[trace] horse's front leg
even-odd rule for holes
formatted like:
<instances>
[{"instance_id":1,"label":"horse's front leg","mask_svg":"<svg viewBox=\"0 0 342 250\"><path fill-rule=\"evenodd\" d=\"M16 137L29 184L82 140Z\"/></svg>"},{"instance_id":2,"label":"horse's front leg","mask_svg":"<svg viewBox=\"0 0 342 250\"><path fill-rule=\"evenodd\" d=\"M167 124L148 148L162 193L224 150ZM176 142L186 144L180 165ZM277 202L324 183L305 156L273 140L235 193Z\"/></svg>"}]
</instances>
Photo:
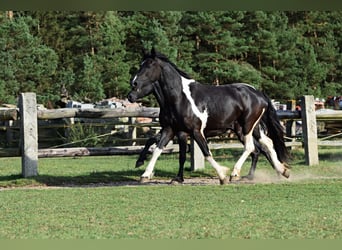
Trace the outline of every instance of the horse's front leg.
<instances>
[{"instance_id":1,"label":"horse's front leg","mask_svg":"<svg viewBox=\"0 0 342 250\"><path fill-rule=\"evenodd\" d=\"M256 137L255 139L254 132L258 129L255 129L253 133L253 140L255 148L254 152L251 153L251 165L248 174L244 176L242 176L242 179L253 180L254 178L256 168L259 156L261 153L262 151L263 153L261 145L258 142Z\"/></svg>"},{"instance_id":2,"label":"horse's front leg","mask_svg":"<svg viewBox=\"0 0 342 250\"><path fill-rule=\"evenodd\" d=\"M204 137L200 131L194 131L193 134L194 140L196 141L200 148L204 156L216 171L219 177L220 183L221 185L229 182L228 178L226 176L229 170L227 167L220 166L213 158L208 146L206 139Z\"/></svg>"},{"instance_id":3,"label":"horse's front leg","mask_svg":"<svg viewBox=\"0 0 342 250\"><path fill-rule=\"evenodd\" d=\"M252 161L251 162L251 166L249 171L247 175L243 176L242 175L242 179L253 180L254 178L256 168L258 160L260 153L258 150L255 150L255 151L251 153L251 157Z\"/></svg>"},{"instance_id":4,"label":"horse's front leg","mask_svg":"<svg viewBox=\"0 0 342 250\"><path fill-rule=\"evenodd\" d=\"M135 167L137 168L143 165L145 160L147 159L147 154L149 150L149 149L153 144L158 143L158 142L160 139L161 133L158 133L157 135L150 138L146 141L144 148L139 155L139 157L136 163Z\"/></svg>"},{"instance_id":5,"label":"horse's front leg","mask_svg":"<svg viewBox=\"0 0 342 250\"><path fill-rule=\"evenodd\" d=\"M187 142L187 138L188 134L184 132L179 132L177 135L178 139L179 149L179 170L177 176L173 179L172 179L171 183L183 183L184 181L183 172L184 174L184 164L186 160Z\"/></svg>"},{"instance_id":6,"label":"horse's front leg","mask_svg":"<svg viewBox=\"0 0 342 250\"><path fill-rule=\"evenodd\" d=\"M242 176L242 179L252 180L254 179L254 175L256 168L260 152L259 148L261 148L256 139L254 137L253 139L253 143L254 141L255 148L254 152L251 153L252 163L251 161L251 166L249 172L246 176ZM243 134L242 128L238 122L235 122L234 125L234 130L240 142L245 146L245 138ZM256 129L255 129L253 133L254 133ZM237 179L240 177L236 178Z\"/></svg>"},{"instance_id":7,"label":"horse's front leg","mask_svg":"<svg viewBox=\"0 0 342 250\"><path fill-rule=\"evenodd\" d=\"M244 152L236 163L230 177L230 181L234 181L239 180L241 179L240 174L241 169L243 164L246 160L249 155L254 151L255 151L255 145L254 145L252 133L250 133L245 136L244 137Z\"/></svg>"},{"instance_id":8,"label":"horse's front leg","mask_svg":"<svg viewBox=\"0 0 342 250\"><path fill-rule=\"evenodd\" d=\"M172 129L168 127L169 128L163 128L162 133L161 131L161 136L160 140L157 145L153 152L152 157L145 171L142 175L140 179L141 184L142 183L152 179L154 173L153 172L155 164L157 160L161 154L163 150L163 149L167 144L174 136L173 130Z\"/></svg>"},{"instance_id":9,"label":"horse's front leg","mask_svg":"<svg viewBox=\"0 0 342 250\"><path fill-rule=\"evenodd\" d=\"M236 163L230 177L230 180L240 180L240 172L243 164L251 153L253 153L256 149L255 141L254 136L258 136L258 131L259 133L260 128L258 124L261 118L264 113L265 109L263 108L261 111L259 116L254 122L250 121L248 123L249 117L247 116L245 117L246 121L245 125L240 127L242 128L241 133L242 134L241 138L243 138L244 146L244 151ZM248 133L242 132L244 131L249 131Z\"/></svg>"}]
</instances>

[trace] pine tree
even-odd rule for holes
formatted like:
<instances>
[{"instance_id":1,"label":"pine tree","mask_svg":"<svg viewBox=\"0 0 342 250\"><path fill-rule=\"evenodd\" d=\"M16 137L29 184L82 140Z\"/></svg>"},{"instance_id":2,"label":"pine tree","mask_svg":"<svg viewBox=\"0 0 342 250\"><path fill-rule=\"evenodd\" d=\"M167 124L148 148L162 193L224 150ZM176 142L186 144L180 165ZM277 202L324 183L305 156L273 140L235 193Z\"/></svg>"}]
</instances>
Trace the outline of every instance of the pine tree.
<instances>
[{"instance_id":1,"label":"pine tree","mask_svg":"<svg viewBox=\"0 0 342 250\"><path fill-rule=\"evenodd\" d=\"M27 12L26 15L30 16L36 20L35 25L31 25L31 32L42 40L44 44L54 49L57 54L59 59L56 74L53 78L55 89L55 94L57 97L55 101L59 100L60 90L63 85L68 91L70 99L75 96L75 90L78 89L74 86L82 71L83 65L83 54L75 48L78 43L74 37L75 29L79 29L79 12L61 11L36 11L34 12Z\"/></svg>"},{"instance_id":2,"label":"pine tree","mask_svg":"<svg viewBox=\"0 0 342 250\"><path fill-rule=\"evenodd\" d=\"M201 81L213 84L224 84L232 82L248 82L253 84L257 87L260 83L262 78L258 72L251 64L243 61L248 49L245 43L245 38L241 36L241 30L243 26L242 20L244 16L244 12L238 11L219 11L215 12L187 12L185 16L187 25L184 29L186 34L189 34L195 47L193 54L195 61L193 64L194 70L197 71L198 79Z\"/></svg>"},{"instance_id":3,"label":"pine tree","mask_svg":"<svg viewBox=\"0 0 342 250\"><path fill-rule=\"evenodd\" d=\"M130 69L130 75L134 74L138 69L138 66L144 52L149 52L152 47L168 56L169 59L185 70L191 69L191 67L187 67L187 59L185 61L186 49L181 49L180 43L182 42L181 30L179 23L183 15L183 12L173 11L162 11L158 12L121 12L119 13L125 25L126 37L126 47L127 51L126 56L126 60L129 65L132 65ZM152 97L148 97L146 101L155 106L156 102Z\"/></svg>"},{"instance_id":4,"label":"pine tree","mask_svg":"<svg viewBox=\"0 0 342 250\"><path fill-rule=\"evenodd\" d=\"M125 39L124 28L116 12L69 12L35 12L34 14L39 21L39 32L36 33L43 38L48 45L55 48L60 57L58 75L54 78L59 87L65 86L72 97L82 99L98 99L103 93L108 97L116 96L121 97L125 96L128 88L128 66L124 59L125 53L125 49L123 40ZM90 72L89 65L93 65L97 69L98 88L102 88L98 97L89 98L82 89L83 84L80 79L85 79L86 72ZM51 38L56 36L56 40Z\"/></svg>"},{"instance_id":5,"label":"pine tree","mask_svg":"<svg viewBox=\"0 0 342 250\"><path fill-rule=\"evenodd\" d=\"M180 38L178 37L179 27L178 22L180 22L182 16L182 12L170 11L151 12L147 11L147 12L141 11L143 12L119 12L126 26L126 31L127 35L126 44L126 48L130 48L128 52L128 61L137 62L137 56L139 54L138 61L143 51L149 51L153 46L162 53L166 54L172 60L176 60L178 52L177 48L179 44Z\"/></svg>"},{"instance_id":6,"label":"pine tree","mask_svg":"<svg viewBox=\"0 0 342 250\"><path fill-rule=\"evenodd\" d=\"M96 64L96 58L91 55L87 55L83 57L84 63L83 61L84 66L82 72L77 80L77 85L79 90L75 93L75 97L79 100L86 102L95 102L100 100L105 97L103 87L101 83L101 74Z\"/></svg>"},{"instance_id":7,"label":"pine tree","mask_svg":"<svg viewBox=\"0 0 342 250\"><path fill-rule=\"evenodd\" d=\"M95 55L101 76L101 80L104 90L105 96L110 97L115 96L121 98L125 98L130 87L129 84L129 65L125 61L126 49L124 45L125 35L124 25L119 18L118 14L115 12L106 12L102 21L99 25L99 29L95 38L98 43L96 49Z\"/></svg>"},{"instance_id":8,"label":"pine tree","mask_svg":"<svg viewBox=\"0 0 342 250\"><path fill-rule=\"evenodd\" d=\"M97 100L98 98L116 96L124 98L128 92L130 76L135 73L140 62L142 50L149 50L153 47L165 54L182 69L201 82L212 84L223 84L233 82L247 82L263 90L273 98L282 100L294 99L303 94L312 94L319 98L329 95L341 95L342 87L342 58L341 54L342 40L342 18L341 11L274 11L270 12L260 11L247 12L243 11L160 11L156 12L146 11L115 12L111 11L15 11L11 12L0 12L0 65L1 102L14 102L20 91L36 91L40 101L54 100L59 97L61 87L65 86L72 98ZM100 95L94 95L94 90Z\"/></svg>"},{"instance_id":9,"label":"pine tree","mask_svg":"<svg viewBox=\"0 0 342 250\"><path fill-rule=\"evenodd\" d=\"M43 102L47 101L51 98L54 98L52 89L54 88L51 79L56 71L58 57L52 49L42 44L39 38L33 36L30 31L29 26L34 20L27 17L15 17L12 19L4 19L0 24L0 32L2 35L0 38L0 66L0 78L5 86L2 96L4 99L0 101L3 102L16 103L16 98L20 92L37 92L38 102Z\"/></svg>"},{"instance_id":10,"label":"pine tree","mask_svg":"<svg viewBox=\"0 0 342 250\"><path fill-rule=\"evenodd\" d=\"M339 16L338 12L306 12L288 12L287 15L293 28L297 33L299 38L295 50L297 57L298 66L301 70L301 74L298 70L295 74L298 78L298 84L301 94L312 94L317 97L325 97L331 93L336 93L336 86L334 83L330 84L329 83L334 81L334 79L338 78L339 71L337 69L340 65L341 59L340 48L338 44L338 36L341 25L341 19Z\"/></svg>"},{"instance_id":11,"label":"pine tree","mask_svg":"<svg viewBox=\"0 0 342 250\"><path fill-rule=\"evenodd\" d=\"M284 17L281 12L275 12L255 11L246 13L243 21L244 25L242 33L248 47L245 60L261 73L260 74L263 78L259 87L267 93L273 93L269 90L274 88L282 73L278 68L279 58L280 58L279 51L279 36L286 28L286 16Z\"/></svg>"},{"instance_id":12,"label":"pine tree","mask_svg":"<svg viewBox=\"0 0 342 250\"><path fill-rule=\"evenodd\" d=\"M334 38L340 36L340 29L342 24L342 20L340 16L342 13L338 12L313 11L306 14L306 32L307 38L312 46L318 62L315 74L311 86L312 91L316 96L323 97L330 95L335 95L334 90L326 89L328 87L327 82L334 82L336 78L340 78L341 74L339 69L341 69L341 61L342 57L338 40Z\"/></svg>"},{"instance_id":13,"label":"pine tree","mask_svg":"<svg viewBox=\"0 0 342 250\"><path fill-rule=\"evenodd\" d=\"M194 45L194 52L195 62L193 65L194 70L197 72L198 80L211 83L212 84L219 84L220 80L220 76L222 72L220 64L224 62L224 56L221 52L222 39L225 38L229 39L229 33L223 32L221 23L223 22L223 12L188 12L184 15L183 28L185 33L190 36ZM223 47L231 47L228 43Z\"/></svg>"}]
</instances>

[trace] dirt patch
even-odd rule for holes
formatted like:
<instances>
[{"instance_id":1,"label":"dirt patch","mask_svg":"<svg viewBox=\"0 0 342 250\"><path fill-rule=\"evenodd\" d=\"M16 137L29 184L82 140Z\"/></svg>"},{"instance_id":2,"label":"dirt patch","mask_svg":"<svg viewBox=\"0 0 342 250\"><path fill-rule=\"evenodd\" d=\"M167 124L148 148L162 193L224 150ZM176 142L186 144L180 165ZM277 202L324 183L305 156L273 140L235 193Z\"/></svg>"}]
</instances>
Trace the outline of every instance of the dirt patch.
<instances>
[{"instance_id":1,"label":"dirt patch","mask_svg":"<svg viewBox=\"0 0 342 250\"><path fill-rule=\"evenodd\" d=\"M145 186L167 186L174 185L189 186L212 185L220 185L219 179L216 177L199 177L189 178L185 179L183 183L171 183L171 179L159 179L155 177L148 182L142 183L133 180L101 183L94 183L79 185L81 184L71 184L51 186L45 185L37 185L18 187L12 187L0 188L0 192L1 191L16 189L50 189L73 188L79 187L82 188L110 187L120 186L122 187L126 186L128 187ZM341 179L342 176L318 176L314 174L308 173L297 173L299 174L292 173L289 179L287 179L280 175L275 174L271 174L267 171L259 170L255 174L255 178L252 180L244 180L231 182L227 185L248 184L276 184L307 181L316 180L337 179Z\"/></svg>"}]
</instances>

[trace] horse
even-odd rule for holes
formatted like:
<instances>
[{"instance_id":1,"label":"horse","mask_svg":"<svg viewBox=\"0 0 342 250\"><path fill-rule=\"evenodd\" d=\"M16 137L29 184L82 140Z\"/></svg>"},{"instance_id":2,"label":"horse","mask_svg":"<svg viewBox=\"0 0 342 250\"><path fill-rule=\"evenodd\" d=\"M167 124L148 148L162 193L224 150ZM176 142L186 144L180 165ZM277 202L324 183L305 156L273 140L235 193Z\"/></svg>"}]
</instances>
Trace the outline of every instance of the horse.
<instances>
[{"instance_id":1,"label":"horse","mask_svg":"<svg viewBox=\"0 0 342 250\"><path fill-rule=\"evenodd\" d=\"M138 92L148 85L159 83L160 90L163 95L163 108L162 113L169 122L169 126L163 129L159 143L153 152L152 157L140 179L151 179L155 163L167 142L171 140L175 134L188 134L197 142L205 158L216 171L219 178L220 184L225 184L234 179L240 178L240 172L243 164L249 155L255 151L255 142L260 144L272 166L277 172L287 178L289 177L288 158L288 153L284 141L283 130L270 99L263 93L245 84L229 84L216 86L198 83L187 74L181 70L164 55L157 52L153 47L150 53L145 55L138 71L132 79L131 86ZM229 169L218 164L213 157L208 146L205 135L211 131L225 131L235 122L241 127L244 151L236 163L229 179L227 175Z\"/></svg>"},{"instance_id":2,"label":"horse","mask_svg":"<svg viewBox=\"0 0 342 250\"><path fill-rule=\"evenodd\" d=\"M135 167L137 168L143 165L145 160L147 159L147 153L149 152L149 148L154 144L156 144L160 141L163 129L170 126L169 121L164 118L169 116L165 112L164 98L159 85L158 82L151 84L147 84L139 89L139 91L133 86L130 92L127 97L129 101L134 102L141 98L153 93L160 107L161 112L159 116L160 124L162 128L160 132L156 135L148 139L136 162ZM187 148L187 141L186 134L181 134L181 136L177 136L180 147L179 155L179 171L176 177L172 179L171 183L177 182L180 183L184 182L183 174ZM250 169L247 175L242 177L244 179L253 180L259 155L261 153L265 154L260 145L256 143L256 149L251 155L252 160ZM240 142L243 143L243 139L242 132L241 128L237 122L228 127L230 128L227 130L232 130L237 136ZM209 135L214 136L221 135L227 131L206 131L206 139ZM140 180L143 182L145 180L144 178Z\"/></svg>"}]
</instances>

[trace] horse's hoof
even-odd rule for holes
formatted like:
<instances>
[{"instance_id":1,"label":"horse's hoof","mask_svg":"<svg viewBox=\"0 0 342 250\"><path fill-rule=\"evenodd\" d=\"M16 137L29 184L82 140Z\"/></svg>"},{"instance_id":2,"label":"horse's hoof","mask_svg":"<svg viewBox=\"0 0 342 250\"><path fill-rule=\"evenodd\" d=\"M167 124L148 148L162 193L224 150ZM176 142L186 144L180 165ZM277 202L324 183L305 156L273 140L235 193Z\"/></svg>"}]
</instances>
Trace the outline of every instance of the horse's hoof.
<instances>
[{"instance_id":1,"label":"horse's hoof","mask_svg":"<svg viewBox=\"0 0 342 250\"><path fill-rule=\"evenodd\" d=\"M154 174L154 172L153 172L148 176L141 176L140 179L140 183L145 183L149 181L153 178Z\"/></svg>"},{"instance_id":2,"label":"horse's hoof","mask_svg":"<svg viewBox=\"0 0 342 250\"><path fill-rule=\"evenodd\" d=\"M176 176L178 177L173 178L170 183L171 184L175 185L180 184L182 184L184 181L184 179L180 177Z\"/></svg>"},{"instance_id":3,"label":"horse's hoof","mask_svg":"<svg viewBox=\"0 0 342 250\"><path fill-rule=\"evenodd\" d=\"M247 176L243 176L242 175L241 180L246 180L251 181L255 178L254 177L253 175L245 175Z\"/></svg>"},{"instance_id":4,"label":"horse's hoof","mask_svg":"<svg viewBox=\"0 0 342 250\"><path fill-rule=\"evenodd\" d=\"M142 166L143 164L144 166L144 161L137 161L135 165L135 168L138 168Z\"/></svg>"},{"instance_id":5,"label":"horse's hoof","mask_svg":"<svg viewBox=\"0 0 342 250\"><path fill-rule=\"evenodd\" d=\"M182 182L177 181L173 179L172 179L170 183L170 185L181 185L184 183Z\"/></svg>"},{"instance_id":6,"label":"horse's hoof","mask_svg":"<svg viewBox=\"0 0 342 250\"><path fill-rule=\"evenodd\" d=\"M149 182L150 179L147 177L140 177L140 181L139 181L141 184Z\"/></svg>"},{"instance_id":7,"label":"horse's hoof","mask_svg":"<svg viewBox=\"0 0 342 250\"><path fill-rule=\"evenodd\" d=\"M230 176L229 182L230 181L232 182L236 181L240 181L241 179L241 177L236 175L237 176Z\"/></svg>"},{"instance_id":8,"label":"horse's hoof","mask_svg":"<svg viewBox=\"0 0 342 250\"><path fill-rule=\"evenodd\" d=\"M283 173L282 174L285 178L289 178L290 176L290 170L289 169L285 169Z\"/></svg>"},{"instance_id":9,"label":"horse's hoof","mask_svg":"<svg viewBox=\"0 0 342 250\"><path fill-rule=\"evenodd\" d=\"M224 185L229 183L229 181L230 181L228 177L226 177L222 180L221 178L220 181L220 185Z\"/></svg>"}]
</instances>

